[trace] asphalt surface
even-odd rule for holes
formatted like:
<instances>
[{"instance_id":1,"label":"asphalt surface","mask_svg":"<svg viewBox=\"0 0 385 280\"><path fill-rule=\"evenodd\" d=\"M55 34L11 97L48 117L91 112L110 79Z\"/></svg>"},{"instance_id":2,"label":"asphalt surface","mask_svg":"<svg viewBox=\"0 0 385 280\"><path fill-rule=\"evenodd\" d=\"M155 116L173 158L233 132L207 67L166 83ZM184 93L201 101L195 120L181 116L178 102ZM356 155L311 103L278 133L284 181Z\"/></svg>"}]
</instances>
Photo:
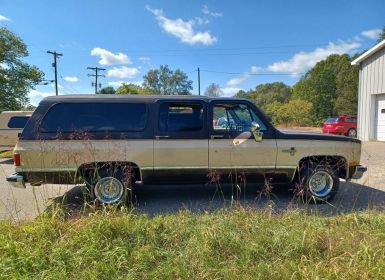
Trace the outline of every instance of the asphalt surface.
<instances>
[{"instance_id":1,"label":"asphalt surface","mask_svg":"<svg viewBox=\"0 0 385 280\"><path fill-rule=\"evenodd\" d=\"M380 209L385 208L385 143L379 142L368 142L363 144L361 162L368 167L368 171L362 179L352 182L341 182L340 190L330 203L319 205L305 205L298 199L294 198L291 192L284 188L274 189L266 195L260 186L250 184L237 193L237 188L231 185L217 186L208 184L204 185L185 185L139 186L135 188L133 201L137 212L152 215L177 212L182 209L187 209L193 212L210 211L231 207L238 202L244 206L259 208L269 206L279 211L294 207L305 208L309 211L316 211L328 215L375 208ZM27 189L17 189L10 186L6 181L5 176L13 173L14 169L12 160L6 159L0 159L0 187L1 191L0 204L0 219L10 219L17 221L34 218L56 204L65 205L74 216L81 210L84 203L81 187L72 185L45 185L34 187L27 185Z\"/></svg>"}]
</instances>

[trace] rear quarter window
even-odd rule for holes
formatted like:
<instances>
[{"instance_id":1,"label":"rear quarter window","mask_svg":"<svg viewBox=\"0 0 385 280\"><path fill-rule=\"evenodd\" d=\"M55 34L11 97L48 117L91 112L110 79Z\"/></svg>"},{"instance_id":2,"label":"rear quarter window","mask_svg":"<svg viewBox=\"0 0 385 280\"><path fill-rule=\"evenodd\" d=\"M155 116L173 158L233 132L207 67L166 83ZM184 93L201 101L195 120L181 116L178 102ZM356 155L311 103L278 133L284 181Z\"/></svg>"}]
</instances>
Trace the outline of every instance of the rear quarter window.
<instances>
[{"instance_id":1,"label":"rear quarter window","mask_svg":"<svg viewBox=\"0 0 385 280\"><path fill-rule=\"evenodd\" d=\"M15 117L11 117L8 123L8 128L16 128L20 129L24 128L24 127L28 121L30 117L28 116L13 116Z\"/></svg>"},{"instance_id":2,"label":"rear quarter window","mask_svg":"<svg viewBox=\"0 0 385 280\"><path fill-rule=\"evenodd\" d=\"M82 130L92 132L105 132L109 131L114 132L131 132L142 131L145 129L147 120L147 108L146 104L140 103L62 103L52 106L42 120L40 131L44 133L61 132L67 133Z\"/></svg>"}]
</instances>

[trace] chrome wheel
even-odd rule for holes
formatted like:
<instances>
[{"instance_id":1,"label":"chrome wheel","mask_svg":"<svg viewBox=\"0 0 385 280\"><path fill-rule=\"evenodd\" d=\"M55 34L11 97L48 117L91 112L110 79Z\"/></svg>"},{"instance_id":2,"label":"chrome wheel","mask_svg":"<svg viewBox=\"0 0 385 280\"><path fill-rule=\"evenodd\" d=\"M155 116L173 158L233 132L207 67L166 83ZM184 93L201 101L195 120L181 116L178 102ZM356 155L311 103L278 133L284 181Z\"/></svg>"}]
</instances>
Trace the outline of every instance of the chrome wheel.
<instances>
[{"instance_id":1,"label":"chrome wheel","mask_svg":"<svg viewBox=\"0 0 385 280\"><path fill-rule=\"evenodd\" d=\"M104 204L113 204L118 202L121 201L124 196L125 192L125 189L121 181L113 177L104 177L97 181L94 188L94 193L97 199Z\"/></svg>"},{"instance_id":2,"label":"chrome wheel","mask_svg":"<svg viewBox=\"0 0 385 280\"><path fill-rule=\"evenodd\" d=\"M332 191L333 187L333 179L331 175L324 171L317 171L309 178L308 185L309 189L312 195L317 196L315 197L321 198L325 197Z\"/></svg>"},{"instance_id":3,"label":"chrome wheel","mask_svg":"<svg viewBox=\"0 0 385 280\"><path fill-rule=\"evenodd\" d=\"M348 136L354 138L356 138L357 134L356 130L354 129L350 129L348 132Z\"/></svg>"}]
</instances>

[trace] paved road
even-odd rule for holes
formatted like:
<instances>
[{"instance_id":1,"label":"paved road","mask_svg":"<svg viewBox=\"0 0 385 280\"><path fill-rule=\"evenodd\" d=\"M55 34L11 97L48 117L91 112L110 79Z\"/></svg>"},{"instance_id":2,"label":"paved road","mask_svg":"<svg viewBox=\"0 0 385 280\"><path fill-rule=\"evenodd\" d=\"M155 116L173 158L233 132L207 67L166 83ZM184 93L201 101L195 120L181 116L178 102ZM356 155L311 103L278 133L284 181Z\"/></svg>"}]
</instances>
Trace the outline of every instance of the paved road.
<instances>
[{"instance_id":1,"label":"paved road","mask_svg":"<svg viewBox=\"0 0 385 280\"><path fill-rule=\"evenodd\" d=\"M141 213L147 213L151 215L162 213L171 213L176 212L180 209L188 209L195 212L218 209L231 206L232 197L236 198L236 189L229 185L222 186L222 193L213 185L189 185L185 186L141 186L134 191L137 210ZM329 204L305 206L311 211L315 210L327 214L335 214L371 208L385 208L385 143L375 142L363 143L362 156L362 162L368 166L368 172L361 180L353 182L342 182L339 193ZM59 202L69 205L71 210L78 211L83 204L83 198L80 186L68 185L45 185L37 187L27 186L27 189L14 189L5 180L5 175L13 173L12 161L2 159L0 163L0 186L2 193L0 200L0 219L10 218L16 220L32 219L41 212L46 210L47 206ZM240 201L243 205L257 208L264 207L270 203L278 210L290 207L306 207L292 198L292 194L285 189L274 189L269 197L260 194L261 187L249 184L241 194Z\"/></svg>"}]
</instances>

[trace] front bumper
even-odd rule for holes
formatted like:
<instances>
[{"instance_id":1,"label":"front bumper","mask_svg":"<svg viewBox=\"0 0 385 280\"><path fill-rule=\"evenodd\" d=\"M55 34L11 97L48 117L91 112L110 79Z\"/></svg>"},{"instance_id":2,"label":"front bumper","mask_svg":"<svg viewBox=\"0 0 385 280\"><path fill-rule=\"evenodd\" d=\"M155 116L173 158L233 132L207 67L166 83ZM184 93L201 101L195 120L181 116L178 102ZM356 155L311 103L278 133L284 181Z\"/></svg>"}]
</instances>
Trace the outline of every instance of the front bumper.
<instances>
[{"instance_id":1,"label":"front bumper","mask_svg":"<svg viewBox=\"0 0 385 280\"><path fill-rule=\"evenodd\" d=\"M11 183L13 187L20 188L26 188L24 178L22 175L16 173L12 175L7 177L6 180Z\"/></svg>"},{"instance_id":2,"label":"front bumper","mask_svg":"<svg viewBox=\"0 0 385 280\"><path fill-rule=\"evenodd\" d=\"M350 178L355 179L360 179L367 170L367 167L360 165L358 165L353 168L353 170L352 177Z\"/></svg>"}]
</instances>

